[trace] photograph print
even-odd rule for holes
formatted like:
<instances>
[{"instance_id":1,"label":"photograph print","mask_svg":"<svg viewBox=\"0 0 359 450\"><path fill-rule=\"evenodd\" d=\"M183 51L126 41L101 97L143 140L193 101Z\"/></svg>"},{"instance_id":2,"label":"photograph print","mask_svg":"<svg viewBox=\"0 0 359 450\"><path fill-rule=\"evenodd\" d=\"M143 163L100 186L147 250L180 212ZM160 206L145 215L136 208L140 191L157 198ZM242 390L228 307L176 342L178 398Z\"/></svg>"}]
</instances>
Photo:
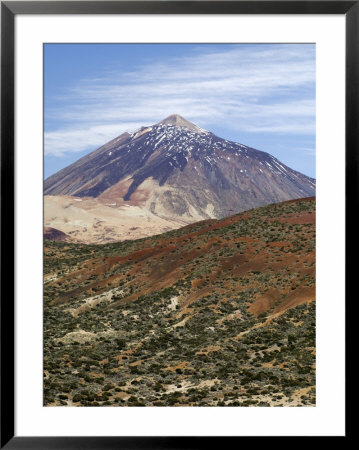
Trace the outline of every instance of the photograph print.
<instances>
[{"instance_id":1,"label":"photograph print","mask_svg":"<svg viewBox=\"0 0 359 450\"><path fill-rule=\"evenodd\" d=\"M315 107L316 59L315 44L44 44L44 195L43 406L101 407L160 406L315 407L316 401L315 213L316 209L315 133L316 119Z\"/></svg>"}]
</instances>

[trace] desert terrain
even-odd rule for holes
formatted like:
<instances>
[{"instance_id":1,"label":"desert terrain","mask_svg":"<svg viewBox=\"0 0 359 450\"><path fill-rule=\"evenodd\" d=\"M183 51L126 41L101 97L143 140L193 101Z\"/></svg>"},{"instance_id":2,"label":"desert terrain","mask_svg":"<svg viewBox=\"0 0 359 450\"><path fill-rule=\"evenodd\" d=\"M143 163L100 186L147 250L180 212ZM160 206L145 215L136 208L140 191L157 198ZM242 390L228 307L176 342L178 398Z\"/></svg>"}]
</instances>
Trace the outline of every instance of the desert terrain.
<instances>
[{"instance_id":1,"label":"desert terrain","mask_svg":"<svg viewBox=\"0 0 359 450\"><path fill-rule=\"evenodd\" d=\"M183 226L191 222L178 219L164 218L154 214L147 208L120 201L110 203L104 200L89 197L81 198L74 196L44 196L44 225L61 232L47 237L51 240L63 240L61 233L65 233L67 241L71 242L96 244L137 239L166 232Z\"/></svg>"}]
</instances>

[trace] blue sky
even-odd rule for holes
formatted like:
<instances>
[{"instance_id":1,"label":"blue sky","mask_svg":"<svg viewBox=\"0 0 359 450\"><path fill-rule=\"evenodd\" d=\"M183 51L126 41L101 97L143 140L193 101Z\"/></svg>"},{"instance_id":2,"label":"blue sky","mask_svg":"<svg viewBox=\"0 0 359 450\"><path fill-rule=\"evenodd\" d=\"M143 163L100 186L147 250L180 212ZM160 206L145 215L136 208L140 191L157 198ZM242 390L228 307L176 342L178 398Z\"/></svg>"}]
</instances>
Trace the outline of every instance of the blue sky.
<instances>
[{"instance_id":1,"label":"blue sky","mask_svg":"<svg viewBox=\"0 0 359 450\"><path fill-rule=\"evenodd\" d=\"M221 137L268 152L289 166L315 178L315 44L44 44L44 106L45 178L126 131L132 131L141 126L154 124L174 113L178 114Z\"/></svg>"}]
</instances>

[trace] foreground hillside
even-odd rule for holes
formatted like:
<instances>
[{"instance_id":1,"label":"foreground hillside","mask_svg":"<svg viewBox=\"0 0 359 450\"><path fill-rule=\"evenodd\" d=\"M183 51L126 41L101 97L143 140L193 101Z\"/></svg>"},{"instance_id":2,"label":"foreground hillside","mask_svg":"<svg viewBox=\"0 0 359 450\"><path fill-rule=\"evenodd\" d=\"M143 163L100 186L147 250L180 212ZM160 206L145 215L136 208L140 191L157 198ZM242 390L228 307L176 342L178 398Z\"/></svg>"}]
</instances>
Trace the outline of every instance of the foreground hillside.
<instances>
[{"instance_id":1,"label":"foreground hillside","mask_svg":"<svg viewBox=\"0 0 359 450\"><path fill-rule=\"evenodd\" d=\"M220 220L205 220L168 233L139 240L103 245L86 245L45 241L44 336L44 405L109 406L157 406L180 405L211 406L302 406L315 404L315 200L311 198L282 203L256 209Z\"/></svg>"}]
</instances>

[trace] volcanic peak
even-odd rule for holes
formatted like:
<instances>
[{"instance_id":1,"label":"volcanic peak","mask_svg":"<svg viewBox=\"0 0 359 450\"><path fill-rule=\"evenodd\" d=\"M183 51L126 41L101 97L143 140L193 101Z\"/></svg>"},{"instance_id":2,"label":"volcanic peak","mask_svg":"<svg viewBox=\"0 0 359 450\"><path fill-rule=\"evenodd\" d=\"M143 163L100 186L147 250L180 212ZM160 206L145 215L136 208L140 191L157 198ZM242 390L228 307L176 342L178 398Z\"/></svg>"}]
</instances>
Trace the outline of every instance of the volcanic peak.
<instances>
[{"instance_id":1,"label":"volcanic peak","mask_svg":"<svg viewBox=\"0 0 359 450\"><path fill-rule=\"evenodd\" d=\"M315 180L291 169L267 153L216 136L212 133L204 130L178 115L171 115L161 122L151 126L143 127L130 134L125 134L106 144L102 147L45 180L45 195L58 195L99 198L113 205L120 206L131 202L132 206L142 207L165 220L173 220L188 223L207 218L220 218L228 215L229 210L238 212L285 200L315 195ZM47 226L56 225L49 222Z\"/></svg>"},{"instance_id":2,"label":"volcanic peak","mask_svg":"<svg viewBox=\"0 0 359 450\"><path fill-rule=\"evenodd\" d=\"M160 125L170 125L189 129L190 130L199 133L208 133L208 132L177 114L172 114L157 124Z\"/></svg>"}]
</instances>

